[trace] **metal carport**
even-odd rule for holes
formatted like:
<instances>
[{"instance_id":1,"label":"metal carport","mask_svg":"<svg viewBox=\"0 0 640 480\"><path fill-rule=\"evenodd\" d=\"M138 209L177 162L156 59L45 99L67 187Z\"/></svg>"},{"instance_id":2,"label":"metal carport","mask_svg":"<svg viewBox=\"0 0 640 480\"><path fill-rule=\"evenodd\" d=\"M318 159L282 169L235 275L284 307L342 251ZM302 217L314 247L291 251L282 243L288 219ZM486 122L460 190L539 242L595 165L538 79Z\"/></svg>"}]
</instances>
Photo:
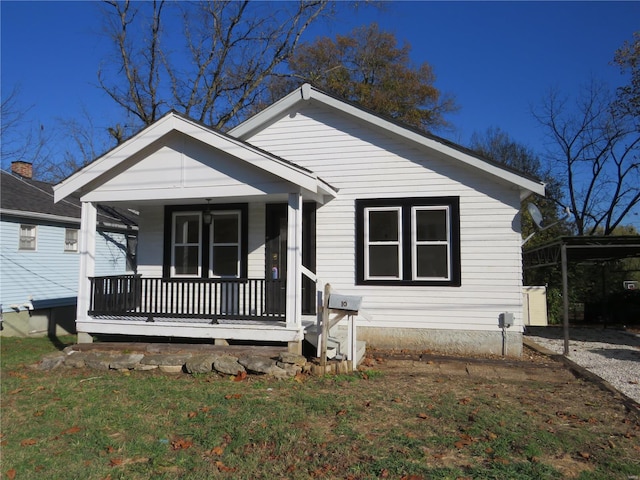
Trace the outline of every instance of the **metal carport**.
<instances>
[{"instance_id":1,"label":"metal carport","mask_svg":"<svg viewBox=\"0 0 640 480\"><path fill-rule=\"evenodd\" d=\"M563 317L564 339L564 356L568 355L569 349L569 304L567 267L569 263L590 262L605 262L629 258L640 257L640 236L563 236L542 245L523 251L523 266L524 270L561 264L562 274Z\"/></svg>"}]
</instances>

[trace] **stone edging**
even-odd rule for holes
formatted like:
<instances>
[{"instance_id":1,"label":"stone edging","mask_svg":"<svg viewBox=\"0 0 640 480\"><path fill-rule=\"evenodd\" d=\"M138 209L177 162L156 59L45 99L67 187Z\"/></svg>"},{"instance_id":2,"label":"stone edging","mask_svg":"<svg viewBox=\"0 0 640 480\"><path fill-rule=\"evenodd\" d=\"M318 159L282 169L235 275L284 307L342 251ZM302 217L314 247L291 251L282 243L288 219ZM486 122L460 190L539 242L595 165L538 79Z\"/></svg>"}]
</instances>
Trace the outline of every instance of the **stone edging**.
<instances>
[{"instance_id":1,"label":"stone edging","mask_svg":"<svg viewBox=\"0 0 640 480\"><path fill-rule=\"evenodd\" d=\"M133 353L92 351L78 351L71 347L67 347L61 352L46 355L33 367L40 370L51 370L62 367L71 368L90 368L98 370L139 371L147 371L158 370L164 373L216 373L228 375L240 375L248 373L257 374L264 374L281 379L290 378L300 373L309 371L312 367L304 356L286 352L282 352L275 358L258 355L244 355L236 356L225 353L147 353L137 352Z\"/></svg>"}]
</instances>

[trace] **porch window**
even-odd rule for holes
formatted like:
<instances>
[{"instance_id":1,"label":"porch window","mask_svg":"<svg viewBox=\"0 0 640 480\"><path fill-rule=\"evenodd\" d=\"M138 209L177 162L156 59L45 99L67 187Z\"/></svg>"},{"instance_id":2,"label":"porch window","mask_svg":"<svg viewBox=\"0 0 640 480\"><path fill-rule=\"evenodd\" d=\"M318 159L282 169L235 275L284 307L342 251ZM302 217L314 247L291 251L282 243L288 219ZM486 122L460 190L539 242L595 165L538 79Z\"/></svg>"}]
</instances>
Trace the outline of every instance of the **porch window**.
<instances>
[{"instance_id":1,"label":"porch window","mask_svg":"<svg viewBox=\"0 0 640 480\"><path fill-rule=\"evenodd\" d=\"M73 253L78 252L78 229L65 228L65 239L64 252L71 252Z\"/></svg>"},{"instance_id":2,"label":"porch window","mask_svg":"<svg viewBox=\"0 0 640 480\"><path fill-rule=\"evenodd\" d=\"M211 240L210 271L209 277L238 277L240 274L240 249L241 245L240 240L241 236L240 229L240 211L217 211L212 213L211 231L210 236Z\"/></svg>"},{"instance_id":3,"label":"porch window","mask_svg":"<svg viewBox=\"0 0 640 480\"><path fill-rule=\"evenodd\" d=\"M172 267L171 276L194 277L198 277L202 274L200 268L201 262L201 234L200 230L201 220L201 212L181 212L173 214L172 261Z\"/></svg>"},{"instance_id":4,"label":"porch window","mask_svg":"<svg viewBox=\"0 0 640 480\"><path fill-rule=\"evenodd\" d=\"M214 278L226 277L247 278L248 238L248 205L240 203L233 204L189 205L165 206L163 269L163 277L181 277ZM205 214L210 216L205 223Z\"/></svg>"},{"instance_id":5,"label":"porch window","mask_svg":"<svg viewBox=\"0 0 640 480\"><path fill-rule=\"evenodd\" d=\"M460 286L459 204L459 197L427 197L423 198L369 199L356 201L356 284L393 285Z\"/></svg>"},{"instance_id":6,"label":"porch window","mask_svg":"<svg viewBox=\"0 0 640 480\"><path fill-rule=\"evenodd\" d=\"M36 251L36 235L37 229L35 225L27 225L24 224L20 225L19 240L19 250L24 251Z\"/></svg>"}]
</instances>

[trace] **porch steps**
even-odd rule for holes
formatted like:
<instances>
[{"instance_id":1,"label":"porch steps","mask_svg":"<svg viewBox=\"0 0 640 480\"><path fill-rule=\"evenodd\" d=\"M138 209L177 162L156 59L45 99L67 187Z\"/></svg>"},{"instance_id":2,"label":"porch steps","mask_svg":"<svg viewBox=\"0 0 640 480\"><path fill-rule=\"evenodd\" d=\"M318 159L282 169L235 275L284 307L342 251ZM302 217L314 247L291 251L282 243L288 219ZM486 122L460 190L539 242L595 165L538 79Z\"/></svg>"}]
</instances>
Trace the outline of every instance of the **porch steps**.
<instances>
[{"instance_id":1,"label":"porch steps","mask_svg":"<svg viewBox=\"0 0 640 480\"><path fill-rule=\"evenodd\" d=\"M327 359L341 359L346 356L348 339L347 325L338 324L331 330L327 339ZM317 324L306 327L304 339L318 349L320 337ZM356 365L359 364L364 357L366 349L366 341L356 341Z\"/></svg>"}]
</instances>

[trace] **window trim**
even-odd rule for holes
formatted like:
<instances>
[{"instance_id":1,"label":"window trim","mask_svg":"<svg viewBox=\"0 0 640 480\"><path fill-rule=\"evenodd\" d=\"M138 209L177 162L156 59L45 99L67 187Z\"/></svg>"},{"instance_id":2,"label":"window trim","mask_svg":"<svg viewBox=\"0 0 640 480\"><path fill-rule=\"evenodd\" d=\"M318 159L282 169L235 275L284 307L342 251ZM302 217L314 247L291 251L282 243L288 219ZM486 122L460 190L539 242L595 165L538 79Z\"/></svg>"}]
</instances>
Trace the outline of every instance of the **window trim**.
<instances>
[{"instance_id":1,"label":"window trim","mask_svg":"<svg viewBox=\"0 0 640 480\"><path fill-rule=\"evenodd\" d=\"M198 211L182 211L178 212L173 212L171 216L171 259L170 276L173 278L200 278L202 275L202 251L203 247L202 236L202 222L202 212ZM193 274L180 274L176 273L175 252L177 247L192 247L197 245L198 251L197 273ZM198 217L198 240L197 244L188 242L178 243L176 241L176 218L183 216L194 216L194 215Z\"/></svg>"},{"instance_id":2,"label":"window trim","mask_svg":"<svg viewBox=\"0 0 640 480\"><path fill-rule=\"evenodd\" d=\"M69 228L65 228L64 245L64 253L79 253L79 230L75 228ZM68 232L75 232L75 239L73 248L67 248L70 243L68 239Z\"/></svg>"},{"instance_id":3,"label":"window trim","mask_svg":"<svg viewBox=\"0 0 640 480\"><path fill-rule=\"evenodd\" d=\"M24 252L33 252L37 251L38 226L31 224L20 224L18 234L18 250ZM23 247L23 239L29 239L29 241L33 240L33 248L27 248ZM23 229L28 229L33 232L33 235L23 235Z\"/></svg>"},{"instance_id":4,"label":"window trim","mask_svg":"<svg viewBox=\"0 0 640 480\"><path fill-rule=\"evenodd\" d=\"M211 278L239 278L243 263L242 258L242 213L238 208L233 210L215 210L211 212L212 216L212 220L209 226L209 238L211 239L208 245L209 255L208 270L209 268L208 277ZM233 277L229 276L223 276L215 274L213 270L213 261L214 263L213 252L214 246L237 246L238 256L237 275ZM215 243L213 238L214 236L214 224L216 216L235 214L238 219L238 243Z\"/></svg>"},{"instance_id":5,"label":"window trim","mask_svg":"<svg viewBox=\"0 0 640 480\"><path fill-rule=\"evenodd\" d=\"M460 217L459 196L445 197L388 198L374 199L355 199L356 221L356 276L355 281L356 285L415 286L438 286L457 287L461 286L460 241ZM365 274L366 259L365 224L366 211L374 208L389 209L395 207L401 209L402 225L402 279L392 279L367 278ZM413 212L415 207L439 208L446 208L448 212L449 259L448 263L449 279L435 278L414 278L415 271L413 267L415 252Z\"/></svg>"},{"instance_id":6,"label":"window trim","mask_svg":"<svg viewBox=\"0 0 640 480\"><path fill-rule=\"evenodd\" d=\"M432 205L428 206L420 205L415 205L411 207L411 236L412 258L412 279L415 281L450 281L452 270L451 255L451 214L449 205ZM420 245L433 246L441 246L443 245L447 247L447 275L444 277L419 277L417 272L418 260L417 250ZM418 240L417 235L417 211L441 211L445 210L446 234L446 240Z\"/></svg>"},{"instance_id":7,"label":"window trim","mask_svg":"<svg viewBox=\"0 0 640 480\"><path fill-rule=\"evenodd\" d=\"M364 280L388 280L397 281L403 279L403 263L401 260L403 257L403 235L402 208L398 206L387 206L383 207L365 207L364 212ZM370 273L370 247L375 245L384 246L397 246L398 250L398 276L372 276ZM371 241L368 234L369 230L370 212L397 212L397 223L398 239L394 241Z\"/></svg>"}]
</instances>

